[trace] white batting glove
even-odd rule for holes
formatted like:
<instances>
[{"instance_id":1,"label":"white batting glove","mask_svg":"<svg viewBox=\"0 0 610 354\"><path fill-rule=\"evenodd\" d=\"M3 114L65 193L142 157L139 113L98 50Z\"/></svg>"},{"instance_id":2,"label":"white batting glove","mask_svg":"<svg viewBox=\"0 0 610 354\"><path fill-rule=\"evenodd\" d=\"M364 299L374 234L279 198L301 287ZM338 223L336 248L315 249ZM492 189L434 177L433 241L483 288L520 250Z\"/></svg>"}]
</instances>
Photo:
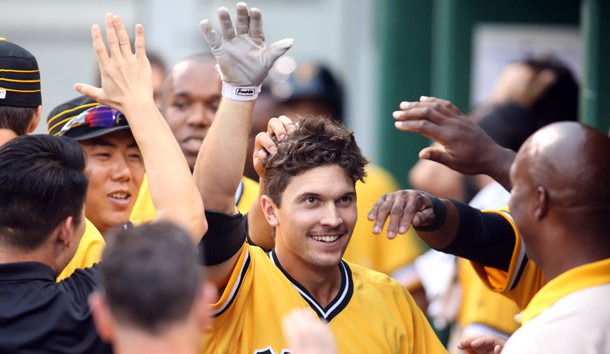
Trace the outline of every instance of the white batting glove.
<instances>
[{"instance_id":1,"label":"white batting glove","mask_svg":"<svg viewBox=\"0 0 610 354\"><path fill-rule=\"evenodd\" d=\"M255 99L260 91L260 86L267 75L274 62L292 46L294 39L287 38L277 41L266 47L261 12L256 8L249 9L245 3L239 2L236 7L237 19L235 29L227 9L223 7L216 10L221 28L222 38L215 32L211 23L208 19L201 21L200 25L202 33L208 43L217 62L217 66L223 82L223 96L235 100L246 101Z\"/></svg>"}]
</instances>

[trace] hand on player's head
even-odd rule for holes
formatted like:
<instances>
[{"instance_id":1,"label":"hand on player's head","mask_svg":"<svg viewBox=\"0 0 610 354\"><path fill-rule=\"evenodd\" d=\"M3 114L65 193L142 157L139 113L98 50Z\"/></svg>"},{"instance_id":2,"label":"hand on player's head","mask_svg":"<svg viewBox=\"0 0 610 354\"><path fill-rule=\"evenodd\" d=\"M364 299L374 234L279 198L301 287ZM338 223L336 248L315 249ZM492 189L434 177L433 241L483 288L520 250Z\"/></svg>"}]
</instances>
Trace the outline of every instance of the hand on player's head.
<instances>
[{"instance_id":1,"label":"hand on player's head","mask_svg":"<svg viewBox=\"0 0 610 354\"><path fill-rule=\"evenodd\" d=\"M275 154L277 151L276 141L280 141L295 131L298 123L294 123L291 119L285 116L271 118L268 122L267 127L267 131L258 133L255 139L253 162L254 167L260 178L264 177L264 169L263 165L266 158L271 155Z\"/></svg>"}]
</instances>

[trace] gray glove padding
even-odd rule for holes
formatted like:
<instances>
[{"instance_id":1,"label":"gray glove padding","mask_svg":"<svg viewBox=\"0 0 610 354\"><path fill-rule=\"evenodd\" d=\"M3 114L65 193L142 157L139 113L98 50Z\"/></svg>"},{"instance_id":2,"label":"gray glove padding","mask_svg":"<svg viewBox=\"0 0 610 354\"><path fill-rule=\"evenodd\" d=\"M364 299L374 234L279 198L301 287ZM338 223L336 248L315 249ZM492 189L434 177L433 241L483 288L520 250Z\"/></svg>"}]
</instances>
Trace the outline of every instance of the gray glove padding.
<instances>
[{"instance_id":1,"label":"gray glove padding","mask_svg":"<svg viewBox=\"0 0 610 354\"><path fill-rule=\"evenodd\" d=\"M228 10L223 7L218 9L217 13L221 28L222 38L218 36L209 20L203 20L200 24L202 33L209 45L216 59L222 80L226 84L238 87L259 87L267 75L273 63L291 47L294 39L286 38L273 43L269 47L265 47L265 37L263 29L261 11L255 8L248 10L246 3L240 2L237 6L237 22L234 30Z\"/></svg>"}]
</instances>

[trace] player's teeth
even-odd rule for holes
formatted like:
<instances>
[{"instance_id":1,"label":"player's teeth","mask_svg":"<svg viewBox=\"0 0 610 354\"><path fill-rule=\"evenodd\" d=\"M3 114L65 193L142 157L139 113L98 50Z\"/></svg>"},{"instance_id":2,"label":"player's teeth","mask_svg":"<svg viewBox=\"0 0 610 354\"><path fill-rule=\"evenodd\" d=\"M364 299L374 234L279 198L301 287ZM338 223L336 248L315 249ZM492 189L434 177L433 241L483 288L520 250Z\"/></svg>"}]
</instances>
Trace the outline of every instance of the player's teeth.
<instances>
[{"instance_id":1,"label":"player's teeth","mask_svg":"<svg viewBox=\"0 0 610 354\"><path fill-rule=\"evenodd\" d=\"M125 193L113 193L110 195L112 198L121 199L125 199L129 196Z\"/></svg>"},{"instance_id":2,"label":"player's teeth","mask_svg":"<svg viewBox=\"0 0 610 354\"><path fill-rule=\"evenodd\" d=\"M313 236L313 239L317 241L326 242L332 242L338 239L340 237L336 235L332 236L326 235L321 235L319 236Z\"/></svg>"}]
</instances>

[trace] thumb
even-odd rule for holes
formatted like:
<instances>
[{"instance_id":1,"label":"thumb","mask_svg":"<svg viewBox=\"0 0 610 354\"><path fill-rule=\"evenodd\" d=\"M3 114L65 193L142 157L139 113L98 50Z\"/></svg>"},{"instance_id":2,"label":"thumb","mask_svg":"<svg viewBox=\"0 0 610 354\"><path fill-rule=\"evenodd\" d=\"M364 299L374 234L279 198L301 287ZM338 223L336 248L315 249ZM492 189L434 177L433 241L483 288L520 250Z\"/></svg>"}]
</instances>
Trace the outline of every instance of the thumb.
<instances>
[{"instance_id":1,"label":"thumb","mask_svg":"<svg viewBox=\"0 0 610 354\"><path fill-rule=\"evenodd\" d=\"M423 149L419 152L419 158L424 159L440 163L447 166L449 159L447 152L441 147L435 146L430 146Z\"/></svg>"},{"instance_id":2,"label":"thumb","mask_svg":"<svg viewBox=\"0 0 610 354\"><path fill-rule=\"evenodd\" d=\"M293 43L294 43L294 39L290 38L286 38L272 43L265 51L265 60L269 67L281 56L292 47Z\"/></svg>"},{"instance_id":3,"label":"thumb","mask_svg":"<svg viewBox=\"0 0 610 354\"><path fill-rule=\"evenodd\" d=\"M79 93L84 96L94 100L98 102L102 102L102 89L89 85L81 83L78 83L74 85L74 89Z\"/></svg>"}]
</instances>

